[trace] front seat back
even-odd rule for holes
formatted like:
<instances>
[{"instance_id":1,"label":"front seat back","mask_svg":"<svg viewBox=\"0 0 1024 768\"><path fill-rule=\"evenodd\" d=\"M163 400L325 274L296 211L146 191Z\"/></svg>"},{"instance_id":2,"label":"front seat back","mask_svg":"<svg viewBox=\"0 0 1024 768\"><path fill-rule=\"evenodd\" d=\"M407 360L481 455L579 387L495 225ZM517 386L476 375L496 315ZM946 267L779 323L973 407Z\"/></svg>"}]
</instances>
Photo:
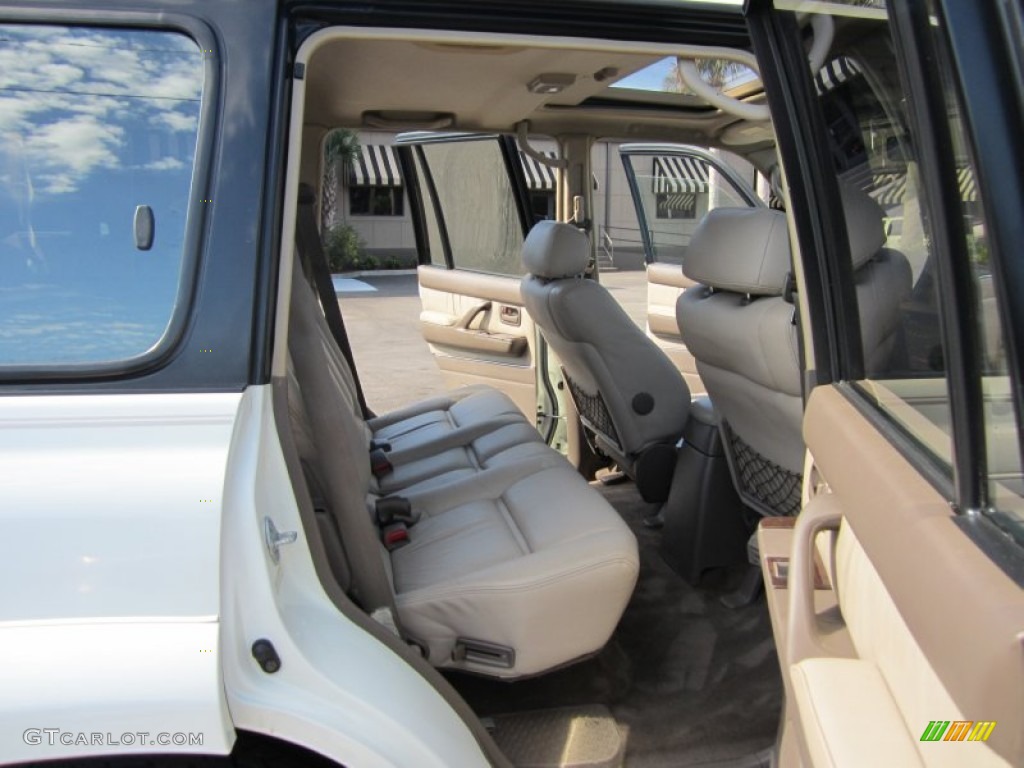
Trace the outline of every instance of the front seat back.
<instances>
[{"instance_id":1,"label":"front seat back","mask_svg":"<svg viewBox=\"0 0 1024 768\"><path fill-rule=\"evenodd\" d=\"M677 302L677 322L719 416L737 489L747 503L765 514L796 514L799 510L805 445L802 436L802 396L796 308L786 295L792 263L785 214L774 210L721 208L710 211L694 233L684 260L684 274L700 284L686 290ZM884 248L883 211L869 195L845 184L841 189L861 324L866 374L886 372L899 348L900 303L909 292L912 272L903 254Z\"/></svg>"},{"instance_id":2,"label":"front seat back","mask_svg":"<svg viewBox=\"0 0 1024 768\"><path fill-rule=\"evenodd\" d=\"M792 263L785 213L763 208L716 208L708 213L695 231L684 258L683 273L698 283L681 294L676 309L681 336L696 360L699 373L719 416L737 488L746 502L766 514L795 514L799 509L804 445L801 432L802 400L795 307L783 298Z\"/></svg>"},{"instance_id":3,"label":"front seat back","mask_svg":"<svg viewBox=\"0 0 1024 768\"><path fill-rule=\"evenodd\" d=\"M665 500L675 463L675 445L682 434L690 406L690 393L681 375L662 350L654 344L601 285L583 277L591 253L587 236L571 224L543 221L535 225L524 242L522 260L527 273L520 285L523 303L562 364L565 380L584 425L593 433L600 448L617 461L622 469L635 478L641 494L649 501Z\"/></svg>"}]
</instances>

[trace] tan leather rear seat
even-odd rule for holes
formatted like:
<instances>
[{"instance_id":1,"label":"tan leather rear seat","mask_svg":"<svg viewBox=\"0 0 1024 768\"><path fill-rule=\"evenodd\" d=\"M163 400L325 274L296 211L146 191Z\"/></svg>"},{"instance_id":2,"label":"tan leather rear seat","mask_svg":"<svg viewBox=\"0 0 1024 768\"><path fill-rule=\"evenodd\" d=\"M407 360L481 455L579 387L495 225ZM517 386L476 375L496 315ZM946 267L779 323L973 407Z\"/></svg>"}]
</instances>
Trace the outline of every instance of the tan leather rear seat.
<instances>
[{"instance_id":1,"label":"tan leather rear seat","mask_svg":"<svg viewBox=\"0 0 1024 768\"><path fill-rule=\"evenodd\" d=\"M334 571L364 609L373 610L382 603L373 571L384 570L397 622L406 638L421 644L434 666L461 668L496 677L511 678L536 674L596 652L607 642L632 592L638 572L637 542L613 508L557 453L544 444L525 418L508 409L512 402L498 392L480 387L364 423L353 406L352 376L329 331L312 290L296 268L292 296L289 349L294 368L289 377L289 405L300 459L316 476L328 514L335 519L344 560ZM378 498L399 489L420 519L409 529L409 543L390 551L381 543L373 513ZM373 436L390 440L396 468L378 481L370 471L368 445Z\"/></svg>"}]
</instances>

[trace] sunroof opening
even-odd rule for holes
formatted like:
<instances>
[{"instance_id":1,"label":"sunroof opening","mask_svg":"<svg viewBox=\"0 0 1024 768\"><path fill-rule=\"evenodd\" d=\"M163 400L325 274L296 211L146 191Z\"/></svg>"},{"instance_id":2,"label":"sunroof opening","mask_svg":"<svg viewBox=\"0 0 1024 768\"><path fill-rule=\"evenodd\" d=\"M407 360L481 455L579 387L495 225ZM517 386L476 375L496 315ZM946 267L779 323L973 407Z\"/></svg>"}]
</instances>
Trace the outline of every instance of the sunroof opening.
<instances>
[{"instance_id":1,"label":"sunroof opening","mask_svg":"<svg viewBox=\"0 0 1024 768\"><path fill-rule=\"evenodd\" d=\"M679 72L678 57L671 56L662 59L632 74L613 84L611 88L637 91L688 94L693 93L685 84ZM706 81L726 93L760 79L754 71L742 64L724 59L705 59L696 59L697 70Z\"/></svg>"}]
</instances>

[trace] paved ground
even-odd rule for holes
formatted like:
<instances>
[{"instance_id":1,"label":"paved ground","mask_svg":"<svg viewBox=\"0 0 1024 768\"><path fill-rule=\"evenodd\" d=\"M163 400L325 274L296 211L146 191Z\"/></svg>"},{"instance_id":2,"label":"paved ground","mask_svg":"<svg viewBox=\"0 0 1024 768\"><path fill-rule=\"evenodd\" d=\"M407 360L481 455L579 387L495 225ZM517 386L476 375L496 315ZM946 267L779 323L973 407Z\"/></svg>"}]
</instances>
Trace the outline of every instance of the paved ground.
<instances>
[{"instance_id":1,"label":"paved ground","mask_svg":"<svg viewBox=\"0 0 1024 768\"><path fill-rule=\"evenodd\" d=\"M415 275L381 274L338 282L338 297L369 406L380 414L407 404L446 391L441 375L419 329L420 306ZM602 282L641 328L645 328L646 298L646 274L642 271L603 272Z\"/></svg>"}]
</instances>

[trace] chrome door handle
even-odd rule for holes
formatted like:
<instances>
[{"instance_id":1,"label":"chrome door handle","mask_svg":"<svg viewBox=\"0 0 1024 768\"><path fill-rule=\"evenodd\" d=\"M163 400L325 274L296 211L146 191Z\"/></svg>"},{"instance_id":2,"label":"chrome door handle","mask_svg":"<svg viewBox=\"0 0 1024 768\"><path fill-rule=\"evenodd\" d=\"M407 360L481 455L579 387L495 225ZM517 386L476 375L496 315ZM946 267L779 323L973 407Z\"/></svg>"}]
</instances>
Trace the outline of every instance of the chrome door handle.
<instances>
[{"instance_id":1,"label":"chrome door handle","mask_svg":"<svg viewBox=\"0 0 1024 768\"><path fill-rule=\"evenodd\" d=\"M293 543L297 540L297 531L291 531L279 532L273 521L270 517L264 517L264 531L265 543L271 558L275 564L279 563L280 558L279 547Z\"/></svg>"}]
</instances>

